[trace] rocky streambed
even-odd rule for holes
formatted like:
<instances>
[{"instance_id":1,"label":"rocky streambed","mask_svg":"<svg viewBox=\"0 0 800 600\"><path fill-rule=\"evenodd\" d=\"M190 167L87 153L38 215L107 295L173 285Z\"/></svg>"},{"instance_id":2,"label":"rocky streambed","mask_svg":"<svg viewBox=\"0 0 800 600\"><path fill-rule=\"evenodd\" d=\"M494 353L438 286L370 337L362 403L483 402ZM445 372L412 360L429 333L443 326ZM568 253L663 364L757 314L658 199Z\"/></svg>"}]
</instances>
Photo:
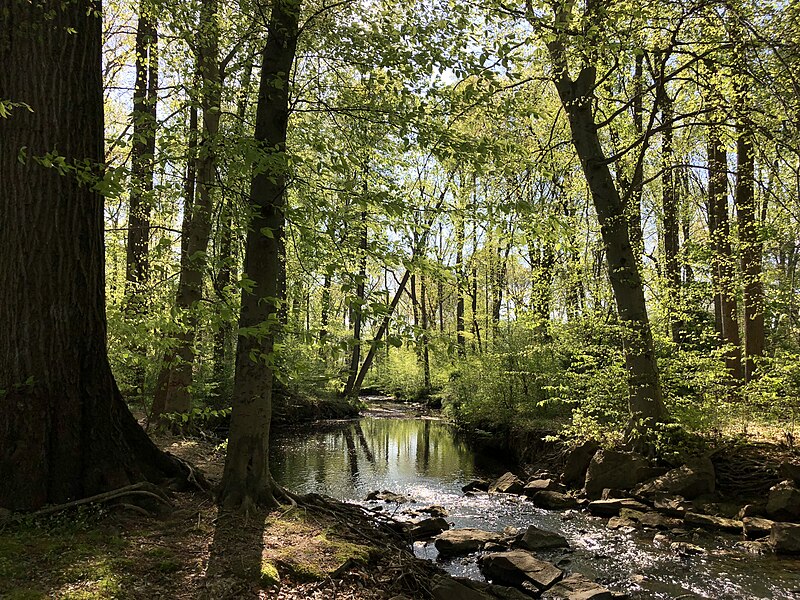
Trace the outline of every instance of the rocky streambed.
<instances>
[{"instance_id":1,"label":"rocky streambed","mask_svg":"<svg viewBox=\"0 0 800 600\"><path fill-rule=\"evenodd\" d=\"M558 472L503 473L502 461L476 454L444 423L428 420L394 418L342 423L279 442L273 452L277 459L276 475L280 481L300 491L319 492L360 503L387 520L393 520L413 538L416 555L435 561L456 578L443 578L431 589L437 599L538 597L561 598L686 598L735 599L800 597L800 561L790 553L797 552L798 517L797 482L789 476L761 497L735 503L717 494L714 464L703 458L671 470L654 468L640 455L598 449L590 444L574 449ZM790 475L790 464L781 471Z\"/></svg>"}]
</instances>

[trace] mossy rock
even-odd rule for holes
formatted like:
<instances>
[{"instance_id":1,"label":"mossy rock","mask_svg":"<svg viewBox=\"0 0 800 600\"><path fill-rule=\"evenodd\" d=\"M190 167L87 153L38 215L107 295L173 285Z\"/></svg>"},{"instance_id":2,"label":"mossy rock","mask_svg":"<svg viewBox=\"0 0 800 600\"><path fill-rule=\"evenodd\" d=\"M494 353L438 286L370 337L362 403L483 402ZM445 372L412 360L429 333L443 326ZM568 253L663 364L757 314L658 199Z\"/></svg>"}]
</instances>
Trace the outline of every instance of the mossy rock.
<instances>
[{"instance_id":1,"label":"mossy rock","mask_svg":"<svg viewBox=\"0 0 800 600\"><path fill-rule=\"evenodd\" d=\"M260 582L263 587L276 587L280 585L280 575L277 568L270 561L262 560L260 572Z\"/></svg>"}]
</instances>

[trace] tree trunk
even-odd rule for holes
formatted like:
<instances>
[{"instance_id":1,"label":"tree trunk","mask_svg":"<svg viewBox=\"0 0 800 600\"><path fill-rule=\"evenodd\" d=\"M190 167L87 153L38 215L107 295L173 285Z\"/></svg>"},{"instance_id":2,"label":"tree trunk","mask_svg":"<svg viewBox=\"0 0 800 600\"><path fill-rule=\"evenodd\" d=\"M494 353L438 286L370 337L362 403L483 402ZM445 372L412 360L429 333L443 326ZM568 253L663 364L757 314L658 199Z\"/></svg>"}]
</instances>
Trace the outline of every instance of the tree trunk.
<instances>
[{"instance_id":1,"label":"tree trunk","mask_svg":"<svg viewBox=\"0 0 800 600\"><path fill-rule=\"evenodd\" d=\"M101 70L101 16L97 5L88 1L33 3L21 0L11 0L0 13L0 97L30 106L12 106L10 116L0 119L0 211L3 221L0 237L0 390L0 507L23 511L87 496L143 480L157 481L184 473L182 465L153 444L130 413L117 388L107 359L104 272L103 199L88 180L103 178L103 100ZM65 160L61 168L52 167L54 150Z\"/></svg>"},{"instance_id":2,"label":"tree trunk","mask_svg":"<svg viewBox=\"0 0 800 600\"><path fill-rule=\"evenodd\" d=\"M361 361L361 352L363 313L366 302L366 271L368 240L367 217L366 211L361 211L361 226L359 230L359 271L356 284L356 303L350 306L350 321L353 327L353 346L351 357L348 380L345 387L346 395L352 390L356 379Z\"/></svg>"},{"instance_id":3,"label":"tree trunk","mask_svg":"<svg viewBox=\"0 0 800 600\"><path fill-rule=\"evenodd\" d=\"M680 301L681 273L678 259L679 249L679 223L677 189L674 176L673 135L672 127L673 113L672 102L662 84L659 90L663 124L662 143L662 175L663 247L665 270L665 304L670 337L674 343L679 343L681 334Z\"/></svg>"},{"instance_id":4,"label":"tree trunk","mask_svg":"<svg viewBox=\"0 0 800 600\"><path fill-rule=\"evenodd\" d=\"M262 53L261 76L256 118L255 141L269 161L270 169L256 174L252 179L250 200L253 217L247 235L244 266L245 273L254 283L252 289L242 291L230 431L223 477L218 502L226 509L248 510L257 505L274 505L276 488L269 469L269 439L274 366L275 362L274 345L282 326L280 311L286 296L281 274L285 272L283 245L288 164L285 152L289 107L290 77L297 47L300 0L273 0L268 37Z\"/></svg>"},{"instance_id":5,"label":"tree trunk","mask_svg":"<svg viewBox=\"0 0 800 600\"><path fill-rule=\"evenodd\" d=\"M388 330L391 318L405 291L406 286L412 273L407 269L399 284L388 310L381 323L371 343L367 354L352 385L347 387L344 392L345 396L356 396L360 390L367 373L373 362L379 344Z\"/></svg>"},{"instance_id":6,"label":"tree trunk","mask_svg":"<svg viewBox=\"0 0 800 600\"><path fill-rule=\"evenodd\" d=\"M641 210L643 187L644 157L637 158L631 182L631 192L628 196L628 205L624 208L628 221L629 234L634 253L637 258L637 265L640 265L644 247L641 220ZM635 58L634 67L634 96L632 106L632 113L635 131L637 136L641 136L644 130L643 115L643 53L638 53ZM643 147L641 151L643 154L647 150Z\"/></svg>"},{"instance_id":7,"label":"tree trunk","mask_svg":"<svg viewBox=\"0 0 800 600\"><path fill-rule=\"evenodd\" d=\"M554 69L554 81L564 109L568 117L574 145L590 190L600 225L610 280L623 330L625 355L629 387L629 406L632 430L645 434L653 422L663 421L667 415L662 399L660 382L640 272L630 239L628 226L619 192L615 185L599 139L593 112L593 97L597 71L592 65L584 65L576 79L572 80L568 74L566 52L559 37L549 46ZM559 13L557 21L565 16Z\"/></svg>"},{"instance_id":8,"label":"tree trunk","mask_svg":"<svg viewBox=\"0 0 800 600\"><path fill-rule=\"evenodd\" d=\"M429 321L427 311L427 289L425 276L421 275L420 289L421 303L420 309L421 313L421 322L422 334L421 338L422 350L423 372L423 385L426 393L430 390L431 386L430 358L429 347Z\"/></svg>"},{"instance_id":9,"label":"tree trunk","mask_svg":"<svg viewBox=\"0 0 800 600\"><path fill-rule=\"evenodd\" d=\"M140 3L140 11L136 34L135 83L133 98L133 128L131 154L131 182L129 198L126 273L126 297L132 299L139 286L147 282L149 269L148 254L150 223L155 157L155 138L157 118L158 66L158 43L156 25L146 1ZM128 302L131 309L137 310L139 302Z\"/></svg>"},{"instance_id":10,"label":"tree trunk","mask_svg":"<svg viewBox=\"0 0 800 600\"><path fill-rule=\"evenodd\" d=\"M527 241L529 258L531 265L531 290L530 309L535 318L535 328L539 336L546 338L548 334L548 324L550 319L553 272L555 265L555 254L553 242L547 239L538 244L534 234L529 232Z\"/></svg>"},{"instance_id":11,"label":"tree trunk","mask_svg":"<svg viewBox=\"0 0 800 600\"><path fill-rule=\"evenodd\" d=\"M464 293L465 279L464 256L464 247L465 233L463 213L458 212L454 217L455 221L456 237L456 262L455 266L456 274L456 291L457 295L456 302L456 345L457 353L460 358L466 358L465 319L465 304Z\"/></svg>"},{"instance_id":12,"label":"tree trunk","mask_svg":"<svg viewBox=\"0 0 800 600\"><path fill-rule=\"evenodd\" d=\"M328 335L329 316L330 312L331 298L331 274L330 270L326 270L324 277L321 295L321 309L320 324L319 339L324 351L324 344Z\"/></svg>"},{"instance_id":13,"label":"tree trunk","mask_svg":"<svg viewBox=\"0 0 800 600\"><path fill-rule=\"evenodd\" d=\"M761 246L755 202L754 185L753 133L749 125L740 122L737 126L738 137L737 142L736 204L741 254L741 269L744 280L744 376L746 381L753 380L757 365L756 361L764 353L764 308L763 285L761 277L762 265Z\"/></svg>"},{"instance_id":14,"label":"tree trunk","mask_svg":"<svg viewBox=\"0 0 800 600\"><path fill-rule=\"evenodd\" d=\"M211 229L211 216L213 205L212 191L216 184L217 151L221 106L221 81L218 55L219 51L218 0L202 0L200 12L199 47L197 62L202 84L201 100L202 116L202 133L198 155L197 178L198 196L192 207L189 224L187 228L186 253L181 256L181 268L176 299L176 304L182 323L181 331L176 337L176 347L167 352L157 381L152 411L152 415L155 419L164 414L189 412L191 408L190 387L193 379L194 345L198 322L195 307L202 299L202 284L207 262L207 253Z\"/></svg>"},{"instance_id":15,"label":"tree trunk","mask_svg":"<svg viewBox=\"0 0 800 600\"><path fill-rule=\"evenodd\" d=\"M709 131L708 145L709 167L709 229L712 251L712 281L714 289L715 322L720 338L729 348L725 355L726 366L729 373L738 380L743 378L742 370L734 262L731 247L728 199L727 154L720 138L718 129L712 127Z\"/></svg>"},{"instance_id":16,"label":"tree trunk","mask_svg":"<svg viewBox=\"0 0 800 600\"><path fill-rule=\"evenodd\" d=\"M222 311L222 319L215 334L214 349L214 380L218 386L219 406L223 405L222 399L229 394L233 369L231 357L233 349L233 319L227 317L232 298L230 288L237 276L237 263L235 250L239 243L234 216L236 212L236 199L229 193L222 202L219 232L219 249L217 258L219 265L216 280L216 289L219 301L225 305ZM237 102L237 109L234 135L240 137L244 135L244 125L251 85L253 61L249 60L246 65L241 83L241 88Z\"/></svg>"}]
</instances>

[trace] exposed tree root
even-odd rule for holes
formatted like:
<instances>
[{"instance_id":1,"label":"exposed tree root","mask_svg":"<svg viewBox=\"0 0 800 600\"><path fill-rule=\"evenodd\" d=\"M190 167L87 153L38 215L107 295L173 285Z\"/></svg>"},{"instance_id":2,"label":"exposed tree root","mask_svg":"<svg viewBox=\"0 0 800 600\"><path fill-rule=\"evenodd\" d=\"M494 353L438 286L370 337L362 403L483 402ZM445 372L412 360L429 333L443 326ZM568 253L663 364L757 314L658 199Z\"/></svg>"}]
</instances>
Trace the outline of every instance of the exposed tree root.
<instances>
[{"instance_id":1,"label":"exposed tree root","mask_svg":"<svg viewBox=\"0 0 800 600\"><path fill-rule=\"evenodd\" d=\"M157 486L148 482L141 482L85 498L57 505L50 506L31 513L30 516L37 517L47 516L53 514L76 507L88 504L97 504L104 503L122 498L129 498L134 497L150 499L171 508L172 504L166 494Z\"/></svg>"}]
</instances>

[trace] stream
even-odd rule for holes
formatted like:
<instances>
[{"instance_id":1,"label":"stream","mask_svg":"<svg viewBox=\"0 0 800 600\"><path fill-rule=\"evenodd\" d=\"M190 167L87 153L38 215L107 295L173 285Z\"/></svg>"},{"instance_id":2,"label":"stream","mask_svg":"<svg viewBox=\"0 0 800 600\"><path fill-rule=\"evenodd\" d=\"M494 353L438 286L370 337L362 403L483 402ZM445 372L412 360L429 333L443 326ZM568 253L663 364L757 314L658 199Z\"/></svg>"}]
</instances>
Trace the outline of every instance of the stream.
<instances>
[{"instance_id":1,"label":"stream","mask_svg":"<svg viewBox=\"0 0 800 600\"><path fill-rule=\"evenodd\" d=\"M538 554L568 571L578 571L615 591L629 594L632 599L676 599L705 598L713 600L780 599L800 598L800 561L771 555L758 556L733 547L740 537L712 532L688 532L683 538L667 532L671 539L687 541L706 549L707 555L683 556L653 541L653 532L639 530L629 533L606 529L605 521L578 511L549 511L535 507L523 497L480 494L465 497L460 488L474 478L494 478L514 467L503 462L503 456L478 456L450 425L432 418L411 418L408 413L380 405L371 407L366 416L356 421L325 422L283 434L275 432L271 450L273 471L278 482L298 493L319 493L370 507L380 506L390 514L437 504L449 511L447 519L455 528L472 527L498 532L508 526L523 528L532 525L558 532L568 539L572 550ZM418 556L436 561L451 574L483 580L474 556L439 559L433 543L416 542L413 549ZM387 490L413 497L414 505L363 501L371 490Z\"/></svg>"}]
</instances>

